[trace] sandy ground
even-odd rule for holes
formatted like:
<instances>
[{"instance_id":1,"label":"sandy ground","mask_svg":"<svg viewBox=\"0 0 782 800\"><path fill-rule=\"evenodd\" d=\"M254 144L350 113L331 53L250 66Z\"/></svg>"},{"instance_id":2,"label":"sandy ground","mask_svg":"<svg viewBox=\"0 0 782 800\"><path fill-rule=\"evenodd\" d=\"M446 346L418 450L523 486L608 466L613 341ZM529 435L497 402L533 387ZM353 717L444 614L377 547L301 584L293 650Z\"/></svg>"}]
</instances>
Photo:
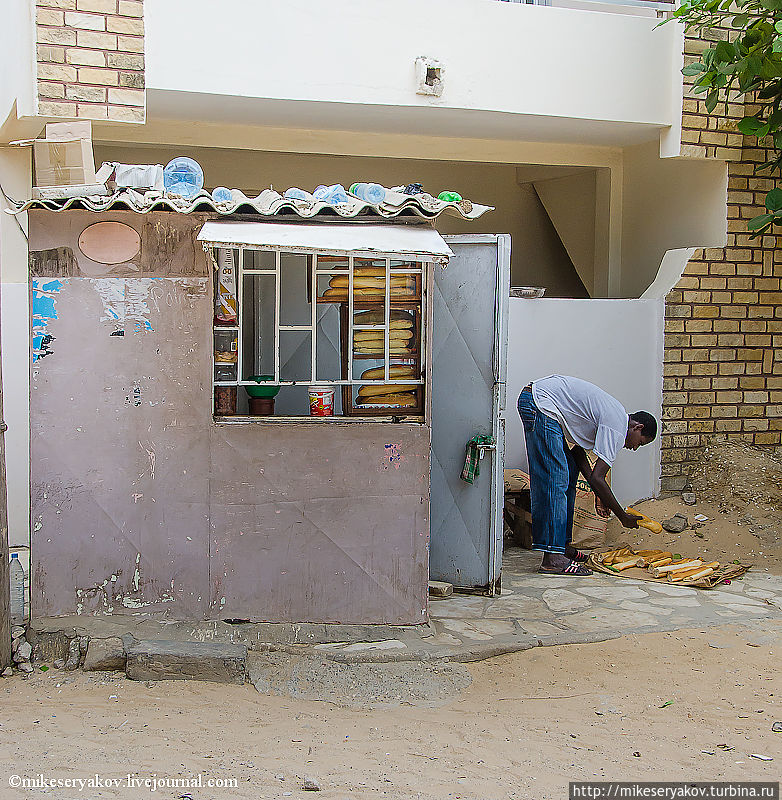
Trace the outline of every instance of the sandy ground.
<instances>
[{"instance_id":1,"label":"sandy ground","mask_svg":"<svg viewBox=\"0 0 782 800\"><path fill-rule=\"evenodd\" d=\"M710 518L699 527L689 527L679 534L667 533L653 534L646 529L627 530L613 517L609 520L605 548L599 549L611 549L626 545L639 549L661 548L686 556L707 556L704 560L726 562L737 560L777 574L782 574L782 544L776 533L771 539L767 532L747 521L744 512L730 509L720 510L719 504L699 500L695 506L686 506L678 496L660 500L651 500L636 504L634 508L661 522L679 512L687 517L690 524L695 523L694 514L702 514Z\"/></svg>"},{"instance_id":2,"label":"sandy ground","mask_svg":"<svg viewBox=\"0 0 782 800\"><path fill-rule=\"evenodd\" d=\"M728 561L739 560L775 574L782 574L782 461L768 451L742 444L717 441L706 448L691 477L692 488L698 502L693 506L686 506L679 496L643 502L634 507L660 522L678 513L687 517L690 527L680 534L663 533L657 536L644 529L630 531L623 529L614 517L609 522L605 549L628 545L641 549L662 547L685 556L707 556L709 560ZM705 515L709 519L701 523L695 520L695 514Z\"/></svg>"},{"instance_id":3,"label":"sandy ground","mask_svg":"<svg viewBox=\"0 0 782 800\"><path fill-rule=\"evenodd\" d=\"M0 729L0 798L191 798L195 800L298 797L347 798L534 798L541 800L566 798L569 780L778 780L782 763L782 734L770 732L774 721L782 718L778 664L782 641L782 623L775 622L762 631L734 627L630 637L599 644L536 649L469 665L473 683L439 708L405 705L391 708L352 710L327 703L258 694L254 688L189 682L136 683L117 677L53 671L0 681L3 714ZM8 788L10 775L86 778L97 773L104 778L201 775L206 778L238 778L237 789L58 789L45 792ZM304 776L314 777L322 788L319 794L301 791ZM753 752L774 758L767 763L750 757Z\"/></svg>"}]
</instances>

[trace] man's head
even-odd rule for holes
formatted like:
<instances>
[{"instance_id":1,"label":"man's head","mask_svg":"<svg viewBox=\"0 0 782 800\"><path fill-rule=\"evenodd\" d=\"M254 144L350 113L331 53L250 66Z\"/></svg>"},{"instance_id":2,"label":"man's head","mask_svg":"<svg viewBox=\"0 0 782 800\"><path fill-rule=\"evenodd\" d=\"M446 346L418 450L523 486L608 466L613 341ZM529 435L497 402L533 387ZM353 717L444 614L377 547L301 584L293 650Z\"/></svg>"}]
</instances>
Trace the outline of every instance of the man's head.
<instances>
[{"instance_id":1,"label":"man's head","mask_svg":"<svg viewBox=\"0 0 782 800\"><path fill-rule=\"evenodd\" d=\"M658 425L656 419L649 413L645 411L638 411L629 415L628 429L625 441L624 448L632 450L636 450L641 446L645 445L651 442L656 438Z\"/></svg>"}]
</instances>

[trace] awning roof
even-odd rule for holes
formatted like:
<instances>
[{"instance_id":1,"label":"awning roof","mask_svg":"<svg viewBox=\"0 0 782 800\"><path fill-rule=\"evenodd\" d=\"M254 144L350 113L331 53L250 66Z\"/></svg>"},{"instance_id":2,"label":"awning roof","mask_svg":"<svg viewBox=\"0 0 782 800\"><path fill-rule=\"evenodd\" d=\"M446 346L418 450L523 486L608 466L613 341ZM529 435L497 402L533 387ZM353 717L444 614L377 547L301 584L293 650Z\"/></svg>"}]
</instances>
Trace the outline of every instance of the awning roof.
<instances>
[{"instance_id":1,"label":"awning roof","mask_svg":"<svg viewBox=\"0 0 782 800\"><path fill-rule=\"evenodd\" d=\"M376 225L285 224L266 222L209 221L204 224L198 236L198 240L213 245L237 246L241 245L260 246L300 251L322 251L344 253L375 253L418 254L445 257L451 257L453 253L441 235L431 228Z\"/></svg>"},{"instance_id":2,"label":"awning roof","mask_svg":"<svg viewBox=\"0 0 782 800\"><path fill-rule=\"evenodd\" d=\"M114 210L129 210L138 213L148 213L154 211L172 211L185 214L200 212L217 213L224 216L238 214L268 217L312 218L316 217L359 218L375 217L381 220L401 218L435 219L443 213L467 220L475 219L494 208L464 200L457 202L445 202L427 194L409 195L394 191L388 191L387 201L378 205L369 204L351 195L348 202L335 205L320 201L311 202L286 198L272 189L266 189L254 198L248 197L237 189L231 190L232 198L228 203L218 203L205 191L188 200L155 192L122 188L109 195L83 195L60 199L46 199L39 197L24 201L10 200L7 213L16 214L32 209L44 209L56 212L72 209L83 209L95 212Z\"/></svg>"}]
</instances>

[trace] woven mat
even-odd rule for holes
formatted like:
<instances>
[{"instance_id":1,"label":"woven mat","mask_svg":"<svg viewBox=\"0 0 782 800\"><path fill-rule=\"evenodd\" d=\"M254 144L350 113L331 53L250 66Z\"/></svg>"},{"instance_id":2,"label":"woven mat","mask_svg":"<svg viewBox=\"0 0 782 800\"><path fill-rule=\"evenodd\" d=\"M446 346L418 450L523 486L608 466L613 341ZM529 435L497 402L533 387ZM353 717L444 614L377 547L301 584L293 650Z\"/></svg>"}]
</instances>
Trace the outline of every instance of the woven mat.
<instances>
[{"instance_id":1,"label":"woven mat","mask_svg":"<svg viewBox=\"0 0 782 800\"><path fill-rule=\"evenodd\" d=\"M644 568L635 567L626 569L621 572L617 572L605 566L598 560L602 553L592 553L586 563L590 569L619 578L629 578L665 584L671 586L685 586L703 589L710 589L723 583L727 580L732 580L744 574L750 569L751 565L728 563L722 564L711 574L694 581L682 581L674 583L669 582L666 577L655 578ZM630 550L634 555L638 551Z\"/></svg>"}]
</instances>

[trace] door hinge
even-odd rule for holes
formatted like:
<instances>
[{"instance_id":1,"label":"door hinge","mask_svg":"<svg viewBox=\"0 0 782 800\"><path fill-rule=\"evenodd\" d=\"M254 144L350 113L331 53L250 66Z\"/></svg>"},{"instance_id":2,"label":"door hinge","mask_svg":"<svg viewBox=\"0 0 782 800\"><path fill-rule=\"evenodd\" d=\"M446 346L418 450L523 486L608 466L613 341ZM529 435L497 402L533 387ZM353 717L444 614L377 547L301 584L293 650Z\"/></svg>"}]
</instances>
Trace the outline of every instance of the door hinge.
<instances>
[{"instance_id":1,"label":"door hinge","mask_svg":"<svg viewBox=\"0 0 782 800\"><path fill-rule=\"evenodd\" d=\"M0 421L0 433L4 433L8 430L8 426L7 425L4 421Z\"/></svg>"}]
</instances>

